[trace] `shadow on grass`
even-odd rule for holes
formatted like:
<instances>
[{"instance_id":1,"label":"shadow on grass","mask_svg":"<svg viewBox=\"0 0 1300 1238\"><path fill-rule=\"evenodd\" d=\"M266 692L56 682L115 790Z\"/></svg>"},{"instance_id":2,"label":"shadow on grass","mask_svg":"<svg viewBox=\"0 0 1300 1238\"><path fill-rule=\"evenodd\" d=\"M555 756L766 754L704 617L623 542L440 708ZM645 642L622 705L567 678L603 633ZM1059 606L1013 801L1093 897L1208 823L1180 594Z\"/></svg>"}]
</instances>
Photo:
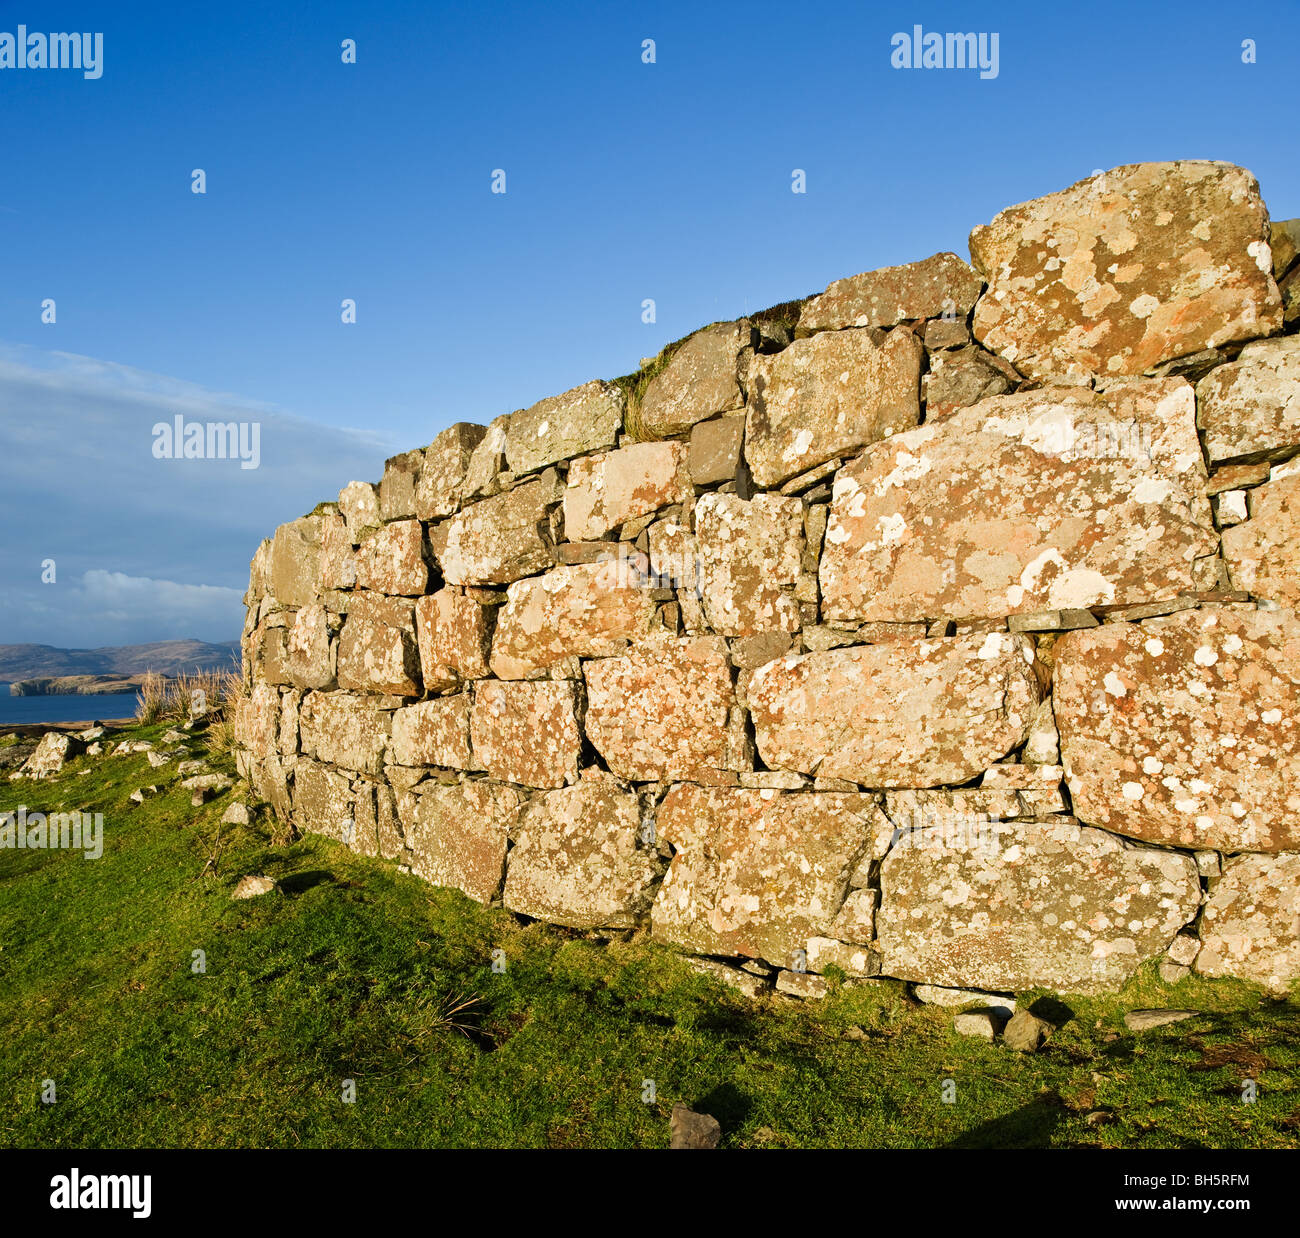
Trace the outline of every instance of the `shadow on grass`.
<instances>
[{"instance_id":1,"label":"shadow on grass","mask_svg":"<svg viewBox=\"0 0 1300 1238\"><path fill-rule=\"evenodd\" d=\"M1047 1148L1052 1146L1052 1135L1065 1117L1057 1097L1044 1096L1006 1116L986 1122L972 1128L943 1146L949 1149L1014 1149Z\"/></svg>"}]
</instances>

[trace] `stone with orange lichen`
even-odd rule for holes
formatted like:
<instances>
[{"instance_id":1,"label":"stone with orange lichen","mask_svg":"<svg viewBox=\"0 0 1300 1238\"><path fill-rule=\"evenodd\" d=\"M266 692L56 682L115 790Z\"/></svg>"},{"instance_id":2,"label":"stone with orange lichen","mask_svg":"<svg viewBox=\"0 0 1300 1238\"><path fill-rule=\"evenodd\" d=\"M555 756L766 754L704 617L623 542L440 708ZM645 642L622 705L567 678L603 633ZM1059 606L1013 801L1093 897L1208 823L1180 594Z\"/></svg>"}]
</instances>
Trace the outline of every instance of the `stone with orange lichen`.
<instances>
[{"instance_id":1,"label":"stone with orange lichen","mask_svg":"<svg viewBox=\"0 0 1300 1238\"><path fill-rule=\"evenodd\" d=\"M368 537L356 553L356 580L359 587L391 595L419 596L425 592L429 577L428 567L424 557L424 532L421 523L415 520L399 520L388 524Z\"/></svg>"},{"instance_id":2,"label":"stone with orange lichen","mask_svg":"<svg viewBox=\"0 0 1300 1238\"><path fill-rule=\"evenodd\" d=\"M1199 907L1200 887L1193 859L1170 851L1130 847L1112 835L1065 817L1039 822L987 823L976 830L927 829L902 836L891 848L881 864L881 903L876 920L882 974L942 986L988 990L1047 988L1062 992L1094 993L1118 989L1144 961L1161 954Z\"/></svg>"},{"instance_id":3,"label":"stone with orange lichen","mask_svg":"<svg viewBox=\"0 0 1300 1238\"><path fill-rule=\"evenodd\" d=\"M476 760L493 778L530 787L557 788L576 781L582 744L576 687L572 682L482 681L476 686L471 718L471 741Z\"/></svg>"},{"instance_id":4,"label":"stone with orange lichen","mask_svg":"<svg viewBox=\"0 0 1300 1238\"><path fill-rule=\"evenodd\" d=\"M976 339L1033 378L1136 375L1164 361L1227 343L1271 334L1282 330L1281 300L1273 279L1267 215L1256 180L1247 170L1219 161L1178 161L1126 165L1079 182L1065 190L1004 210L990 224L974 228L969 241L974 265L989 281L974 311L973 330Z\"/></svg>"},{"instance_id":5,"label":"stone with orange lichen","mask_svg":"<svg viewBox=\"0 0 1300 1238\"><path fill-rule=\"evenodd\" d=\"M767 767L845 779L871 787L924 788L965 782L1024 742L1041 693L1033 669L1033 643L1026 637L999 633L963 637L904 641L785 656L756 670L747 693L759 752Z\"/></svg>"},{"instance_id":6,"label":"stone with orange lichen","mask_svg":"<svg viewBox=\"0 0 1300 1238\"><path fill-rule=\"evenodd\" d=\"M581 929L632 927L649 906L663 863L643 825L640 799L607 774L588 770L576 785L536 797L524 808L509 857L503 902L512 912Z\"/></svg>"},{"instance_id":7,"label":"stone with orange lichen","mask_svg":"<svg viewBox=\"0 0 1300 1238\"><path fill-rule=\"evenodd\" d=\"M490 673L487 659L490 631L488 608L456 589L446 588L417 600L414 615L422 678L426 689L431 692L445 691L465 681L485 677Z\"/></svg>"},{"instance_id":8,"label":"stone with orange lichen","mask_svg":"<svg viewBox=\"0 0 1300 1238\"><path fill-rule=\"evenodd\" d=\"M675 786L659 806L656 819L659 837L673 846L676 852L652 908L652 935L695 953L760 958L788 968L805 962L810 938L829 938L850 892L849 878L869 850L876 805L871 796L845 793L706 788L685 784Z\"/></svg>"},{"instance_id":9,"label":"stone with orange lichen","mask_svg":"<svg viewBox=\"0 0 1300 1238\"><path fill-rule=\"evenodd\" d=\"M516 788L480 779L449 786L439 786L413 794L408 811L407 841L412 851L411 870L434 885L458 889L479 903L489 903L500 889L505 866L509 831L515 823L523 800Z\"/></svg>"},{"instance_id":10,"label":"stone with orange lichen","mask_svg":"<svg viewBox=\"0 0 1300 1238\"><path fill-rule=\"evenodd\" d=\"M642 585L637 559L621 557L599 562L558 567L540 576L511 584L506 605L500 610L490 658L492 671L501 679L532 678L569 656L600 657L620 652L634 638L650 630L656 606Z\"/></svg>"},{"instance_id":11,"label":"stone with orange lichen","mask_svg":"<svg viewBox=\"0 0 1300 1238\"><path fill-rule=\"evenodd\" d=\"M755 356L750 368L744 454L757 486L772 487L826 462L918 424L920 416L920 370L924 349L917 337L905 328L884 332L863 328L824 332L793 343L777 354Z\"/></svg>"},{"instance_id":12,"label":"stone with orange lichen","mask_svg":"<svg viewBox=\"0 0 1300 1238\"><path fill-rule=\"evenodd\" d=\"M1300 975L1300 854L1292 853L1274 856L1246 855L1228 859L1211 891L1202 916L1202 946L1195 960L1195 970L1205 976L1229 976L1252 981L1283 997Z\"/></svg>"},{"instance_id":13,"label":"stone with orange lichen","mask_svg":"<svg viewBox=\"0 0 1300 1238\"><path fill-rule=\"evenodd\" d=\"M687 469L689 446L679 442L636 443L618 450L581 458L570 465L564 497L565 536L570 542L597 539L628 520L633 520L689 498L693 493Z\"/></svg>"},{"instance_id":14,"label":"stone with orange lichen","mask_svg":"<svg viewBox=\"0 0 1300 1238\"><path fill-rule=\"evenodd\" d=\"M1053 700L1065 770L1076 814L1084 821L1122 834L1170 846L1231 852L1300 849L1300 620L1292 611L1258 612L1195 610L1138 624L1118 623L1066 634L1056 645Z\"/></svg>"},{"instance_id":15,"label":"stone with orange lichen","mask_svg":"<svg viewBox=\"0 0 1300 1238\"><path fill-rule=\"evenodd\" d=\"M870 448L836 475L820 570L823 621L899 622L946 616L958 618L1001 617L1026 612L1110 606L1174 598L1182 590L1212 586L1217 539L1206 491L1206 472L1196 431L1193 388L1180 378L1119 385L1106 393L1053 388L993 397Z\"/></svg>"},{"instance_id":16,"label":"stone with orange lichen","mask_svg":"<svg viewBox=\"0 0 1300 1238\"><path fill-rule=\"evenodd\" d=\"M731 494L706 494L696 504L695 546L704 611L714 631L729 636L743 636L768 631L797 631L801 623L799 605L792 591L800 576L804 544L801 499L762 494L748 501Z\"/></svg>"},{"instance_id":17,"label":"stone with orange lichen","mask_svg":"<svg viewBox=\"0 0 1300 1238\"><path fill-rule=\"evenodd\" d=\"M719 636L649 642L622 656L585 662L588 706L585 722L587 737L615 774L634 781L669 779L711 780L717 772L738 768L729 723L735 701L726 644Z\"/></svg>"}]
</instances>

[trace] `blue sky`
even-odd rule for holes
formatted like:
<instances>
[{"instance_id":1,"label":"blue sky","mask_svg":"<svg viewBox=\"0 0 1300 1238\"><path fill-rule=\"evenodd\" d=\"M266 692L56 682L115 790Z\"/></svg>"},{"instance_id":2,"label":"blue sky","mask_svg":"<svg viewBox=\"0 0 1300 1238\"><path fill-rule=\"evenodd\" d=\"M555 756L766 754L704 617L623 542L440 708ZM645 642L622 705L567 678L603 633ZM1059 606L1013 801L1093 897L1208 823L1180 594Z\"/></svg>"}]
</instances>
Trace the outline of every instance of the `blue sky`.
<instances>
[{"instance_id":1,"label":"blue sky","mask_svg":"<svg viewBox=\"0 0 1300 1238\"><path fill-rule=\"evenodd\" d=\"M248 560L260 537L356 477L375 479L385 454L425 443L452 421L489 419L596 376L614 377L696 326L819 290L834 278L951 249L965 257L968 230L1008 206L1128 161L1221 158L1252 169L1276 218L1300 216L1300 165L1288 115L1298 6L1148 5L936 4L466 4L160 5L0 3L0 31L103 31L103 77L88 81L75 71L1 70L0 482L9 501L0 577L7 600L0 640L88 646L189 636L224 640L237 634ZM172 414L262 421L262 465L152 459L149 427ZM999 73L891 69L891 35L920 23L925 30L998 32ZM357 301L357 323L340 323L341 299ZM190 193L192 169L205 169L207 194ZM58 581L40 584L41 560L53 557ZM341 63L342 39L357 41L357 64ZM805 169L807 193L790 193L792 169ZM57 323L40 322L44 299L56 300ZM506 194L489 192L496 168L506 170ZM1241 63L1245 38L1256 40L1256 64ZM656 64L641 62L645 38L655 39ZM644 299L656 301L656 323L641 322Z\"/></svg>"}]
</instances>

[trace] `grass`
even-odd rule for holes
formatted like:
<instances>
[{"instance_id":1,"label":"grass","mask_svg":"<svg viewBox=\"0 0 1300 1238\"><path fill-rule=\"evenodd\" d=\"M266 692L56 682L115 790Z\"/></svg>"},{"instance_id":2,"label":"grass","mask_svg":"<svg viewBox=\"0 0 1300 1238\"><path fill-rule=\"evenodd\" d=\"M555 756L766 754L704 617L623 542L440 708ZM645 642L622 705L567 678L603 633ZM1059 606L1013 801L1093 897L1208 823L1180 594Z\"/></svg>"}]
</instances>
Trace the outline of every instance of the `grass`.
<instances>
[{"instance_id":1,"label":"grass","mask_svg":"<svg viewBox=\"0 0 1300 1238\"><path fill-rule=\"evenodd\" d=\"M750 1002L691 970L672 952L642 938L606 942L512 917L311 836L277 848L262 812L246 828L218 824L228 795L194 810L172 772L150 769L143 756L76 759L56 781L10 785L2 806L104 812L104 857L89 863L73 852L0 850L0 1147L306 1146L664 1147L671 1105L679 1099L719 1117L725 1147L1294 1147L1300 1140L1300 1008L1243 984L1189 979L1169 988L1147 967L1117 999L1026 999L1062 1024L1046 1048L1031 1057L953 1034L950 1012L915 1005L898 982L840 987L821 1003ZM1123 1011L1144 1005L1199 1009L1198 1018L1145 1034L1125 1031ZM232 903L229 890L246 873L268 873L281 883L271 895ZM164 792L130 809L131 789L164 783ZM1259 1083L1257 1103L1242 1103L1242 1079ZM55 1080L57 1104L40 1103L44 1079ZM943 1103L944 1080L955 1082L955 1103ZM645 1079L655 1080L655 1101L642 1102ZM355 1081L355 1104L341 1100L347 1079ZM492 951L501 949L508 966L494 973ZM162 725L136 732L156 739Z\"/></svg>"}]
</instances>

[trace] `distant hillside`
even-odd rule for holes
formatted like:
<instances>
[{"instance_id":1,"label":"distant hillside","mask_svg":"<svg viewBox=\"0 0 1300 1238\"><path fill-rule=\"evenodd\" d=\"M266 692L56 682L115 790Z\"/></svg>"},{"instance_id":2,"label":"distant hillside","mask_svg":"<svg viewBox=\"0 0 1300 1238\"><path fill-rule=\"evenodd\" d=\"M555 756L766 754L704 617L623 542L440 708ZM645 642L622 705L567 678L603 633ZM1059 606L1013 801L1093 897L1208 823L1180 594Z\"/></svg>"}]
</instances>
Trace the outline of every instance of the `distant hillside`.
<instances>
[{"instance_id":1,"label":"distant hillside","mask_svg":"<svg viewBox=\"0 0 1300 1238\"><path fill-rule=\"evenodd\" d=\"M150 670L167 675L239 665L239 641L212 643L195 640L175 640L144 644L83 650L65 649L36 644L0 644L0 682L69 675L138 675Z\"/></svg>"}]
</instances>

